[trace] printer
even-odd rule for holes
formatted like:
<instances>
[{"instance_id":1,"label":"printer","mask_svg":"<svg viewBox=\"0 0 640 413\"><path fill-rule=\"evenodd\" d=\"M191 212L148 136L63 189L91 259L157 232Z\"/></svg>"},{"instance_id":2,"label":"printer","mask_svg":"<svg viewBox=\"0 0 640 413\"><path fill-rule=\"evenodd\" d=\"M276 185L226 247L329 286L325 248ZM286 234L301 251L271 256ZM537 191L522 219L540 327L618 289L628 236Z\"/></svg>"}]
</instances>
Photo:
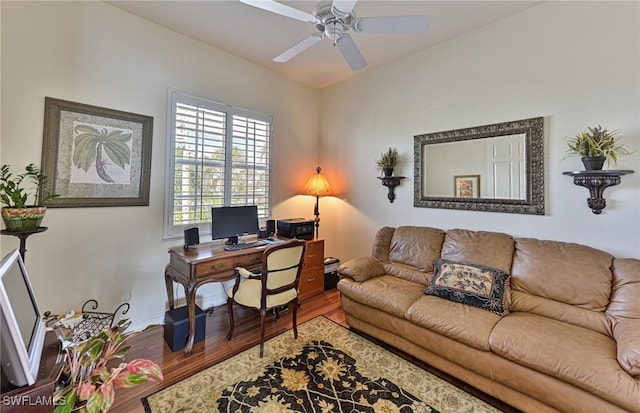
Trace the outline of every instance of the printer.
<instances>
[{"instance_id":1,"label":"printer","mask_svg":"<svg viewBox=\"0 0 640 413\"><path fill-rule=\"evenodd\" d=\"M301 218L290 218L290 219L277 220L277 233L279 237L294 238L309 240L314 239L314 221Z\"/></svg>"}]
</instances>

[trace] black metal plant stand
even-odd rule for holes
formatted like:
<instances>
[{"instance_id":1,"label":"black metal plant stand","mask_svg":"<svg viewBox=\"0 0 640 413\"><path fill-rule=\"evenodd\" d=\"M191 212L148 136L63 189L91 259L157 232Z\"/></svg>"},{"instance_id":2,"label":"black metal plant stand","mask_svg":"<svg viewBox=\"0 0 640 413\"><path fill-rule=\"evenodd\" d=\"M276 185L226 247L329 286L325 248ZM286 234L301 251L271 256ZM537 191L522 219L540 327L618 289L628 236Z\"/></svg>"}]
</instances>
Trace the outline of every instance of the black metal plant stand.
<instances>
[{"instance_id":1,"label":"black metal plant stand","mask_svg":"<svg viewBox=\"0 0 640 413\"><path fill-rule=\"evenodd\" d=\"M26 241L29 236L33 234L40 233L46 231L49 227L40 227L36 229L28 231L10 231L5 229L1 230L1 235L11 235L19 238L20 242L19 252L24 263L25 260L26 251Z\"/></svg>"},{"instance_id":2,"label":"black metal plant stand","mask_svg":"<svg viewBox=\"0 0 640 413\"><path fill-rule=\"evenodd\" d=\"M95 336L105 329L113 326L116 316L119 312L123 315L127 314L130 308L129 303L124 303L117 307L113 313L105 312L90 311L86 309L91 305L91 310L96 310L98 307L98 302L91 298L84 303L81 310L82 320L72 327L72 331L71 336L75 339L83 340ZM60 321L60 317L56 315L52 315L49 311L43 313L49 327L53 327Z\"/></svg>"}]
</instances>

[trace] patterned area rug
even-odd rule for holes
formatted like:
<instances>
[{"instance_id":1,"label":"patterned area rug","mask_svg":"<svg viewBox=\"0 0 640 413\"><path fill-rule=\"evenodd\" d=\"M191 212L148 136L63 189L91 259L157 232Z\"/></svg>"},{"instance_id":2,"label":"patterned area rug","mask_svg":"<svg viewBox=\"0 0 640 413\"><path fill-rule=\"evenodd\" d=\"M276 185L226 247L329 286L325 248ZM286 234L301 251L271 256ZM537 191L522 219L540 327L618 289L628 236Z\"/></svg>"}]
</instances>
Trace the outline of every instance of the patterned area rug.
<instances>
[{"instance_id":1,"label":"patterned area rug","mask_svg":"<svg viewBox=\"0 0 640 413\"><path fill-rule=\"evenodd\" d=\"M265 357L259 359L258 345L141 400L147 413L229 412L267 413L312 412L323 413L344 412L401 413L410 412L430 413L439 412L495 412L499 411L465 392L360 336L323 317L318 317L298 326L299 338L295 341L291 330L265 342Z\"/></svg>"}]
</instances>

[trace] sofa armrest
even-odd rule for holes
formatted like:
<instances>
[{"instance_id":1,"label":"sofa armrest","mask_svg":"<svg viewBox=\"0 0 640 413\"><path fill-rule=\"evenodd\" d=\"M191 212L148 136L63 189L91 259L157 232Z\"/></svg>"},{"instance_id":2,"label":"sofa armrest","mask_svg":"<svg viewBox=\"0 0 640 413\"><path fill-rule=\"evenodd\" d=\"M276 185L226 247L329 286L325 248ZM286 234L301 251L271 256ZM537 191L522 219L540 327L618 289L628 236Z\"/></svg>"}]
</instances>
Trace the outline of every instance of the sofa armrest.
<instances>
[{"instance_id":1,"label":"sofa armrest","mask_svg":"<svg viewBox=\"0 0 640 413\"><path fill-rule=\"evenodd\" d=\"M340 276L350 278L357 282L361 282L384 274L385 270L382 264L372 257L362 257L350 260L340 265L337 271Z\"/></svg>"},{"instance_id":2,"label":"sofa armrest","mask_svg":"<svg viewBox=\"0 0 640 413\"><path fill-rule=\"evenodd\" d=\"M615 324L613 330L613 334L617 344L617 359L622 368L628 373L635 378L640 378L640 319L622 319Z\"/></svg>"}]
</instances>

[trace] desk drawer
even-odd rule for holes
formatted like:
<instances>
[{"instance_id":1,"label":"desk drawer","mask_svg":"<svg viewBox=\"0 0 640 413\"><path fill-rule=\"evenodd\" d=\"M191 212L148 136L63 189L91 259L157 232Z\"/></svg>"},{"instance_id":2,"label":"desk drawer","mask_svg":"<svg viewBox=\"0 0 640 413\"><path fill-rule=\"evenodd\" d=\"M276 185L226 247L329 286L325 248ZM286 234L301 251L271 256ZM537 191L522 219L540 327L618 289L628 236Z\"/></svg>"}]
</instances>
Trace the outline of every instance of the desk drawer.
<instances>
[{"instance_id":1,"label":"desk drawer","mask_svg":"<svg viewBox=\"0 0 640 413\"><path fill-rule=\"evenodd\" d=\"M197 276L200 277L215 273L225 272L229 271L233 272L235 267L243 267L247 268L251 267L260 266L262 262L262 253L256 254L244 255L222 258L205 263L202 263L197 266Z\"/></svg>"},{"instance_id":2,"label":"desk drawer","mask_svg":"<svg viewBox=\"0 0 640 413\"><path fill-rule=\"evenodd\" d=\"M299 284L299 298L301 301L314 296L320 294L324 291L324 277L323 266L314 266L316 267L306 268L301 272Z\"/></svg>"},{"instance_id":3,"label":"desk drawer","mask_svg":"<svg viewBox=\"0 0 640 413\"><path fill-rule=\"evenodd\" d=\"M308 268L320 265L324 265L324 240L312 240L307 242L306 247L305 260L304 264L304 268Z\"/></svg>"}]
</instances>

